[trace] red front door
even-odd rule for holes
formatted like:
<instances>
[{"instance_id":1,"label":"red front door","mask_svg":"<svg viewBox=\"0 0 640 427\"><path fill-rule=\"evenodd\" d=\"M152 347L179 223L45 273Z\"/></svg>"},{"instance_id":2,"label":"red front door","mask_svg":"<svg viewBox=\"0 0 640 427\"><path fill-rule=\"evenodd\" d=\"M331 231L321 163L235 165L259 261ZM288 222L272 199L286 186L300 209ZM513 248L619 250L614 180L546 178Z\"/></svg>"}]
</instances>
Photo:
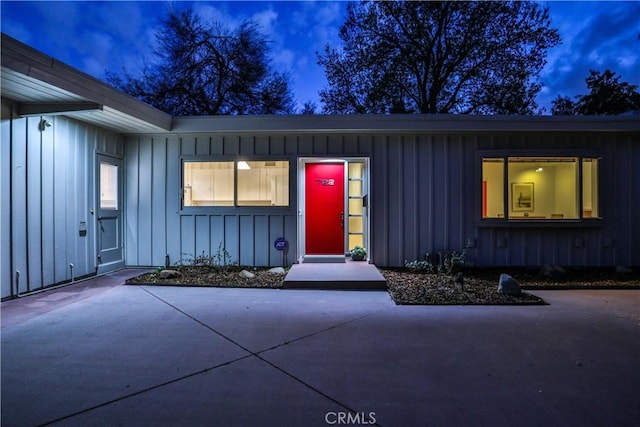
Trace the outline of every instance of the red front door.
<instances>
[{"instance_id":1,"label":"red front door","mask_svg":"<svg viewBox=\"0 0 640 427\"><path fill-rule=\"evenodd\" d=\"M344 163L308 163L305 170L305 211L306 215L305 224L306 245L305 252L309 255L344 255L345 250L344 243Z\"/></svg>"}]
</instances>

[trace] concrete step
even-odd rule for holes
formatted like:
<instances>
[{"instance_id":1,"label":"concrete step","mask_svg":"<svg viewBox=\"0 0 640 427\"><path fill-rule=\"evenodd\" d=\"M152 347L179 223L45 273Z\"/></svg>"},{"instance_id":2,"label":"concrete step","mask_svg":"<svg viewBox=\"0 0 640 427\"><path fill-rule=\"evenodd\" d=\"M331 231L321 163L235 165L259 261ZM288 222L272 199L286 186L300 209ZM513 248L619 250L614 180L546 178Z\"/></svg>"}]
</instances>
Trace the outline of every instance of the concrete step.
<instances>
[{"instance_id":1,"label":"concrete step","mask_svg":"<svg viewBox=\"0 0 640 427\"><path fill-rule=\"evenodd\" d=\"M283 287L287 289L360 289L364 290L369 289L386 289L387 284L386 280L374 265L366 262L358 262L349 261L342 263L310 263L296 264L292 266L284 280Z\"/></svg>"}]
</instances>

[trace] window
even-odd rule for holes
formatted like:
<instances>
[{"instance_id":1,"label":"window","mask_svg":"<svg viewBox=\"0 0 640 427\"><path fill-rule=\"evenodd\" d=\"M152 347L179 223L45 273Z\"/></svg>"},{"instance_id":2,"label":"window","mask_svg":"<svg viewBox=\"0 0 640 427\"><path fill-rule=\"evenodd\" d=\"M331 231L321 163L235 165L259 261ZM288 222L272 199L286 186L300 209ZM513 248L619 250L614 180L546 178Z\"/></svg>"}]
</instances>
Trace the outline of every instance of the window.
<instances>
[{"instance_id":1,"label":"window","mask_svg":"<svg viewBox=\"0 0 640 427\"><path fill-rule=\"evenodd\" d=\"M513 220L550 220L598 218L598 190L597 186L598 158L561 157L508 157L504 158L482 158L482 218L507 218Z\"/></svg>"},{"instance_id":2,"label":"window","mask_svg":"<svg viewBox=\"0 0 640 427\"><path fill-rule=\"evenodd\" d=\"M185 161L183 169L184 195L184 206L289 206L289 161L267 161L207 162Z\"/></svg>"},{"instance_id":3,"label":"window","mask_svg":"<svg viewBox=\"0 0 640 427\"><path fill-rule=\"evenodd\" d=\"M238 163L238 195L237 200L239 206L289 206L289 163L286 161L242 161Z\"/></svg>"},{"instance_id":4,"label":"window","mask_svg":"<svg viewBox=\"0 0 640 427\"><path fill-rule=\"evenodd\" d=\"M104 163L100 162L100 209L117 210L118 208L118 166L110 163Z\"/></svg>"}]
</instances>

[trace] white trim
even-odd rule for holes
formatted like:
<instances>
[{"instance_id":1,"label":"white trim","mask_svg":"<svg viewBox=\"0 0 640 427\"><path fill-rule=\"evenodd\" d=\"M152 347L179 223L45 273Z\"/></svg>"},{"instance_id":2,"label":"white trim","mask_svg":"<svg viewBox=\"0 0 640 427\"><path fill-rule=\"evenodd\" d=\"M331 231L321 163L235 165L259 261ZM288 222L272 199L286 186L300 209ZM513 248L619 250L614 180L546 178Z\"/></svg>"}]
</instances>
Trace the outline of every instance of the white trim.
<instances>
[{"instance_id":1,"label":"white trim","mask_svg":"<svg viewBox=\"0 0 640 427\"><path fill-rule=\"evenodd\" d=\"M306 199L305 178L306 164L323 163L344 163L344 204L343 211L345 216L344 223L343 247L348 251L348 219L349 206L348 189L348 166L349 162L360 162L364 163L364 171L363 190L368 196L368 205L366 215L366 224L363 224L363 244L367 251L369 260L371 259L370 242L370 229L371 219L370 208L371 204L370 179L369 173L370 169L370 157L299 157L297 164L297 185L298 197L297 218L297 249L296 258L301 264L306 255L305 213ZM324 255L314 255L310 257L320 258ZM335 258L335 254L330 256Z\"/></svg>"}]
</instances>

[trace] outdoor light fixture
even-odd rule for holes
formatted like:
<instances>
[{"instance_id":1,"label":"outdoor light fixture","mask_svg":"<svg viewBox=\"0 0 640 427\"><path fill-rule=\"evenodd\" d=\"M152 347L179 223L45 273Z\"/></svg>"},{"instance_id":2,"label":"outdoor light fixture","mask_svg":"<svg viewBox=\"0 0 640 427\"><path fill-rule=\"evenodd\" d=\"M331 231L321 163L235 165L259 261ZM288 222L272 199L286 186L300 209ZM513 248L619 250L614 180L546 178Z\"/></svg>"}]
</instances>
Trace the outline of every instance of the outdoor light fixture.
<instances>
[{"instance_id":1,"label":"outdoor light fixture","mask_svg":"<svg viewBox=\"0 0 640 427\"><path fill-rule=\"evenodd\" d=\"M41 132L45 131L45 129L52 126L52 124L49 120L43 119L39 122L39 126L38 127Z\"/></svg>"},{"instance_id":2,"label":"outdoor light fixture","mask_svg":"<svg viewBox=\"0 0 640 427\"><path fill-rule=\"evenodd\" d=\"M538 173L543 171L543 168L542 167L538 167L535 171L535 172L539 172Z\"/></svg>"},{"instance_id":3,"label":"outdoor light fixture","mask_svg":"<svg viewBox=\"0 0 640 427\"><path fill-rule=\"evenodd\" d=\"M238 170L250 170L251 168L247 162L245 161L239 161L237 165Z\"/></svg>"}]
</instances>

